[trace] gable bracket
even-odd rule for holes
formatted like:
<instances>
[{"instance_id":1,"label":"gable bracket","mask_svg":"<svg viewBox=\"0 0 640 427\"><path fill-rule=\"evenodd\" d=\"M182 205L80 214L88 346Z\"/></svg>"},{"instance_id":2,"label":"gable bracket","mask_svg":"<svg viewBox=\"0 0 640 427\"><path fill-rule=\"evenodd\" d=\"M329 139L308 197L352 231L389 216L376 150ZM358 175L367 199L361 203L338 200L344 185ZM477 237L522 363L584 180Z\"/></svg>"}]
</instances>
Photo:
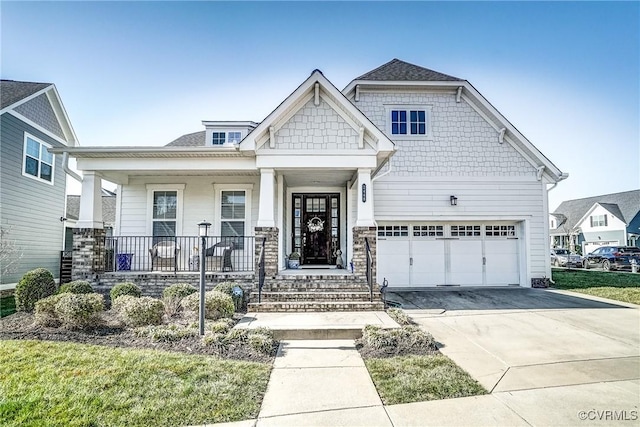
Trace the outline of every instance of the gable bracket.
<instances>
[{"instance_id":1,"label":"gable bracket","mask_svg":"<svg viewBox=\"0 0 640 427\"><path fill-rule=\"evenodd\" d=\"M461 98L463 87L461 86L459 87L458 88L456 94L456 102L459 103L461 102Z\"/></svg>"},{"instance_id":2,"label":"gable bracket","mask_svg":"<svg viewBox=\"0 0 640 427\"><path fill-rule=\"evenodd\" d=\"M359 101L360 95L360 85L356 85L355 88L355 95L354 99L357 103Z\"/></svg>"},{"instance_id":3,"label":"gable bracket","mask_svg":"<svg viewBox=\"0 0 640 427\"><path fill-rule=\"evenodd\" d=\"M320 105L320 95L319 90L320 92L320 85L317 81L314 85L314 104L316 107Z\"/></svg>"},{"instance_id":4,"label":"gable bracket","mask_svg":"<svg viewBox=\"0 0 640 427\"><path fill-rule=\"evenodd\" d=\"M545 167L546 166L539 166L537 169L537 173L536 177L538 181L541 181L543 173L544 173Z\"/></svg>"},{"instance_id":5,"label":"gable bracket","mask_svg":"<svg viewBox=\"0 0 640 427\"><path fill-rule=\"evenodd\" d=\"M498 140L501 145L504 141L504 137L506 132L506 128L504 127L499 130L499 135Z\"/></svg>"},{"instance_id":6,"label":"gable bracket","mask_svg":"<svg viewBox=\"0 0 640 427\"><path fill-rule=\"evenodd\" d=\"M359 130L359 147L360 149L364 148L364 137L365 129L364 127L360 127Z\"/></svg>"},{"instance_id":7,"label":"gable bracket","mask_svg":"<svg viewBox=\"0 0 640 427\"><path fill-rule=\"evenodd\" d=\"M269 147L271 148L275 148L275 128L274 126L270 126L269 129L269 139L270 137L269 143Z\"/></svg>"}]
</instances>

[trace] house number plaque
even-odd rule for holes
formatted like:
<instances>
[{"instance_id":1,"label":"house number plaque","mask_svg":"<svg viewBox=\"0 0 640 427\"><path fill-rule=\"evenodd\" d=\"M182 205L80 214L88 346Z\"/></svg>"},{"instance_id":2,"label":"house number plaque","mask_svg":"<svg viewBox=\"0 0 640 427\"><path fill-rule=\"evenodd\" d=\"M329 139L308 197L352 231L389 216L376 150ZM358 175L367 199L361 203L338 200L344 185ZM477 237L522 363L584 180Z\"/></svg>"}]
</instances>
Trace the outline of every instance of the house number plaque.
<instances>
[{"instance_id":1,"label":"house number plaque","mask_svg":"<svg viewBox=\"0 0 640 427\"><path fill-rule=\"evenodd\" d=\"M363 203L366 202L366 184L362 184L362 201Z\"/></svg>"}]
</instances>

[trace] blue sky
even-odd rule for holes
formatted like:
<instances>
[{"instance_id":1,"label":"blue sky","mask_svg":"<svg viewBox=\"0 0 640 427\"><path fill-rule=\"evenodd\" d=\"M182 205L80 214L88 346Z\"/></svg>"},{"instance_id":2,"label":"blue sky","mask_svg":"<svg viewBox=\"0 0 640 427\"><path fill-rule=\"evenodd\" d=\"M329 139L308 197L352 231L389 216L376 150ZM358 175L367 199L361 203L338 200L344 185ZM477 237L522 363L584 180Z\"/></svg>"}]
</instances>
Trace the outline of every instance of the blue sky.
<instances>
[{"instance_id":1,"label":"blue sky","mask_svg":"<svg viewBox=\"0 0 640 427\"><path fill-rule=\"evenodd\" d=\"M55 83L82 145L163 145L185 133L201 130L201 120L261 120L318 67L340 90L354 78L394 58L399 59L469 80L476 88L570 178L550 192L550 208L555 208L562 200L640 188L640 4L636 2L346 2L1 2L1 78Z\"/></svg>"}]
</instances>

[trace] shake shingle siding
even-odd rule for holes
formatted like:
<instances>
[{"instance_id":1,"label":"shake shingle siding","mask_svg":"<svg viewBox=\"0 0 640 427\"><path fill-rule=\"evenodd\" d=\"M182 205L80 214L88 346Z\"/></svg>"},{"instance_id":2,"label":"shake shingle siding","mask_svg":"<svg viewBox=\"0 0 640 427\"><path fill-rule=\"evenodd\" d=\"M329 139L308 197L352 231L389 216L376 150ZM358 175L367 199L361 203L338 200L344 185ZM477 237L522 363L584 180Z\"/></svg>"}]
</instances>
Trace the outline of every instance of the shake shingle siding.
<instances>
[{"instance_id":1,"label":"shake shingle siding","mask_svg":"<svg viewBox=\"0 0 640 427\"><path fill-rule=\"evenodd\" d=\"M37 123L60 138L64 138L64 134L46 94L42 94L15 108L15 111L36 123Z\"/></svg>"},{"instance_id":2,"label":"shake shingle siding","mask_svg":"<svg viewBox=\"0 0 640 427\"><path fill-rule=\"evenodd\" d=\"M10 229L9 239L16 241L19 251L23 253L16 272L1 277L1 284L16 283L26 271L39 267L48 268L57 278L59 271L59 256L62 244L63 224L60 219L64 214L64 206L66 182L66 176L63 170L61 156L54 156L54 181L53 185L22 175L24 140L25 132L54 147L63 146L59 142L20 120L11 114L6 113L1 116L0 151L0 222L2 226Z\"/></svg>"}]
</instances>

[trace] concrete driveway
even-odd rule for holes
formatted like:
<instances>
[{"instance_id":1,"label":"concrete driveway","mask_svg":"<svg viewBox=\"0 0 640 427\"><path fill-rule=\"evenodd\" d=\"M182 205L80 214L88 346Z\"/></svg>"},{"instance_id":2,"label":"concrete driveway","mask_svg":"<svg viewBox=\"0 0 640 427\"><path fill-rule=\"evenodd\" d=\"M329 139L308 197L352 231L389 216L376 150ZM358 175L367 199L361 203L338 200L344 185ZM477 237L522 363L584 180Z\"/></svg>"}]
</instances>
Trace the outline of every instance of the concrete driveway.
<instances>
[{"instance_id":1,"label":"concrete driveway","mask_svg":"<svg viewBox=\"0 0 640 427\"><path fill-rule=\"evenodd\" d=\"M588 299L566 292L523 288L493 289L474 288L461 290L438 289L416 292L387 292L387 299L397 302L416 323L431 333L441 345L441 351L466 370L492 393L491 397L532 425L577 425L586 419L588 424L609 424L613 421L627 421L626 425L640 425L638 406L640 399L640 310L636 305L621 305ZM412 424L412 419L406 419L404 424Z\"/></svg>"}]
</instances>

